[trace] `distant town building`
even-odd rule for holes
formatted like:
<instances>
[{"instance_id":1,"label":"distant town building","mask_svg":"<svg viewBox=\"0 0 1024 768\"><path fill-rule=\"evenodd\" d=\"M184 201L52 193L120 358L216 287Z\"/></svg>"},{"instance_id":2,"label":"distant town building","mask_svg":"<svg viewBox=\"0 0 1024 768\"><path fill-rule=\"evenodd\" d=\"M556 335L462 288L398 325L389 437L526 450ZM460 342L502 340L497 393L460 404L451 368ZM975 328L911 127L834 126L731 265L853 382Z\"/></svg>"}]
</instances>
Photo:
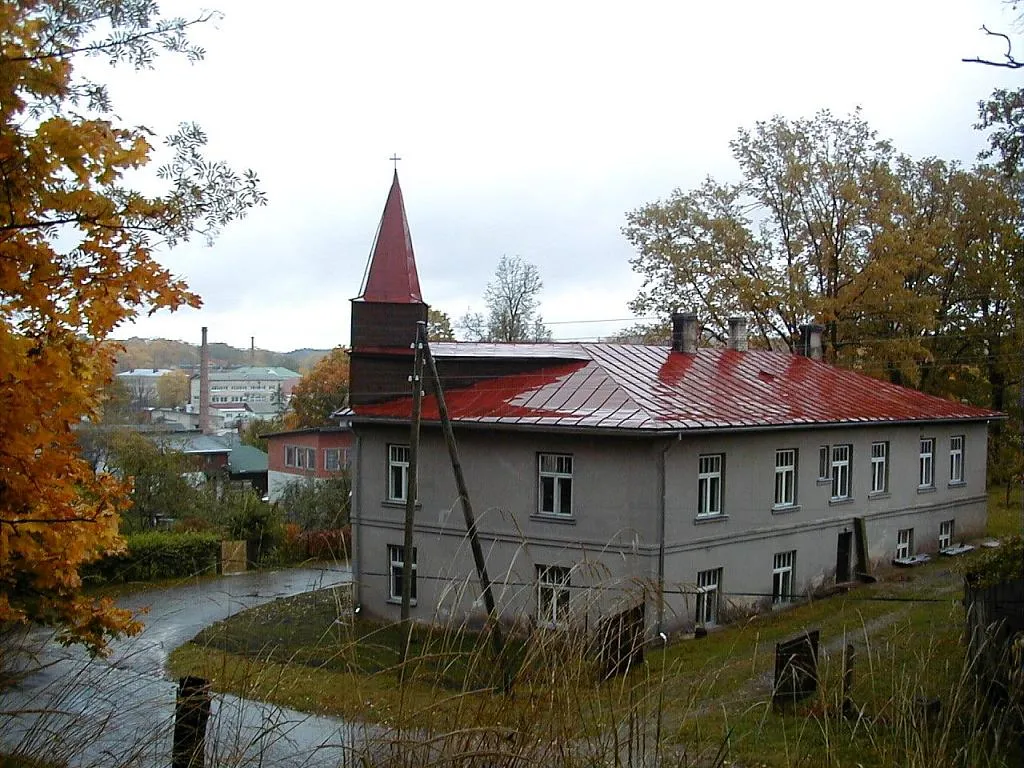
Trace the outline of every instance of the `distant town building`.
<instances>
[{"instance_id":1,"label":"distant town building","mask_svg":"<svg viewBox=\"0 0 1024 768\"><path fill-rule=\"evenodd\" d=\"M256 417L270 416L284 411L293 388L301 377L299 373L283 367L263 366L247 366L231 369L211 371L209 375L210 385L210 405L216 410L231 405L247 405L250 412ZM198 412L200 404L200 380L198 374L190 381L190 410Z\"/></svg>"},{"instance_id":2,"label":"distant town building","mask_svg":"<svg viewBox=\"0 0 1024 768\"><path fill-rule=\"evenodd\" d=\"M268 440L268 492L270 502L277 501L289 483L305 479L322 480L340 476L349 471L354 447L354 436L349 424L343 421L341 425L293 430L262 435Z\"/></svg>"}]
</instances>

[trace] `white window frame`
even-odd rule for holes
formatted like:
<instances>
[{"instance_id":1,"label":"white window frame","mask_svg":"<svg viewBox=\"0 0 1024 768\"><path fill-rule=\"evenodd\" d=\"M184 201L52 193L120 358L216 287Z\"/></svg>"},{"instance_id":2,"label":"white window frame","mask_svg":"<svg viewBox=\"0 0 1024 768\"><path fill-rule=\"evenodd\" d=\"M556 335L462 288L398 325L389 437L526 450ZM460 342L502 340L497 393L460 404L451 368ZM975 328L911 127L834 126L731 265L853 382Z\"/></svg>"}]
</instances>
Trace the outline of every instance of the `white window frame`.
<instances>
[{"instance_id":1,"label":"white window frame","mask_svg":"<svg viewBox=\"0 0 1024 768\"><path fill-rule=\"evenodd\" d=\"M953 435L950 439L949 483L955 485L964 483L964 451L965 435Z\"/></svg>"},{"instance_id":2,"label":"white window frame","mask_svg":"<svg viewBox=\"0 0 1024 768\"><path fill-rule=\"evenodd\" d=\"M284 464L286 467L297 468L297 461L296 457L297 453L297 448L293 445L284 445Z\"/></svg>"},{"instance_id":3,"label":"white window frame","mask_svg":"<svg viewBox=\"0 0 1024 768\"><path fill-rule=\"evenodd\" d=\"M717 517L723 514L723 474L725 459L724 454L706 454L698 456L698 487L697 518Z\"/></svg>"},{"instance_id":4,"label":"white window frame","mask_svg":"<svg viewBox=\"0 0 1024 768\"><path fill-rule=\"evenodd\" d=\"M830 446L826 445L819 446L818 473L818 481L831 481L831 457Z\"/></svg>"},{"instance_id":5,"label":"white window frame","mask_svg":"<svg viewBox=\"0 0 1024 768\"><path fill-rule=\"evenodd\" d=\"M899 529L897 533L896 558L900 559L908 558L914 555L914 528L908 528L906 529Z\"/></svg>"},{"instance_id":6,"label":"white window frame","mask_svg":"<svg viewBox=\"0 0 1024 768\"><path fill-rule=\"evenodd\" d=\"M539 453L538 458L538 499L537 506L538 514L560 517L571 517L573 513L573 481L574 459L573 454ZM545 504L546 487L550 489L551 502L549 507ZM566 493L568 497L568 504L564 503Z\"/></svg>"},{"instance_id":7,"label":"white window frame","mask_svg":"<svg viewBox=\"0 0 1024 768\"><path fill-rule=\"evenodd\" d=\"M772 601L774 605L792 602L795 587L794 574L796 550L786 552L776 553L773 559L773 578Z\"/></svg>"},{"instance_id":8,"label":"white window frame","mask_svg":"<svg viewBox=\"0 0 1024 768\"><path fill-rule=\"evenodd\" d=\"M720 593L722 577L722 568L716 568L697 572L696 583L696 609L695 616L697 626L713 626L718 623L720 604Z\"/></svg>"},{"instance_id":9,"label":"white window frame","mask_svg":"<svg viewBox=\"0 0 1024 768\"><path fill-rule=\"evenodd\" d=\"M832 446L830 467L831 475L831 501L841 501L851 498L852 453L853 449L852 444L837 444Z\"/></svg>"},{"instance_id":10,"label":"white window frame","mask_svg":"<svg viewBox=\"0 0 1024 768\"><path fill-rule=\"evenodd\" d=\"M571 568L558 566L536 565L537 585L537 619L539 624L552 627L563 626L567 623L569 614L571 582Z\"/></svg>"},{"instance_id":11,"label":"white window frame","mask_svg":"<svg viewBox=\"0 0 1024 768\"><path fill-rule=\"evenodd\" d=\"M390 602L402 602L401 582L404 566L404 545L387 545L389 565L389 572L388 585ZM417 547L412 547L412 560L410 604L415 606L417 599Z\"/></svg>"},{"instance_id":12,"label":"white window frame","mask_svg":"<svg viewBox=\"0 0 1024 768\"><path fill-rule=\"evenodd\" d=\"M871 493L879 494L888 492L889 485L888 462L889 445L888 441L876 441L871 444Z\"/></svg>"},{"instance_id":13,"label":"white window frame","mask_svg":"<svg viewBox=\"0 0 1024 768\"><path fill-rule=\"evenodd\" d=\"M955 520L951 519L945 521L941 521L939 526L938 547L940 551L952 547L955 534Z\"/></svg>"},{"instance_id":14,"label":"white window frame","mask_svg":"<svg viewBox=\"0 0 1024 768\"><path fill-rule=\"evenodd\" d=\"M919 442L920 449L919 458L919 480L918 489L924 489L934 488L934 463L935 439L922 437Z\"/></svg>"},{"instance_id":15,"label":"white window frame","mask_svg":"<svg viewBox=\"0 0 1024 768\"><path fill-rule=\"evenodd\" d=\"M773 509L785 509L796 505L797 449L776 449L775 454L775 472L774 500Z\"/></svg>"},{"instance_id":16,"label":"white window frame","mask_svg":"<svg viewBox=\"0 0 1024 768\"><path fill-rule=\"evenodd\" d=\"M408 444L388 444L387 500L394 502L406 502L408 497L408 484L410 453L410 448Z\"/></svg>"},{"instance_id":17,"label":"white window frame","mask_svg":"<svg viewBox=\"0 0 1024 768\"><path fill-rule=\"evenodd\" d=\"M311 470L315 470L317 465L316 456L316 448L305 448L306 458L306 469Z\"/></svg>"},{"instance_id":18,"label":"white window frame","mask_svg":"<svg viewBox=\"0 0 1024 768\"><path fill-rule=\"evenodd\" d=\"M324 471L329 472L336 472L341 470L341 453L342 449L338 448L324 448Z\"/></svg>"}]
</instances>

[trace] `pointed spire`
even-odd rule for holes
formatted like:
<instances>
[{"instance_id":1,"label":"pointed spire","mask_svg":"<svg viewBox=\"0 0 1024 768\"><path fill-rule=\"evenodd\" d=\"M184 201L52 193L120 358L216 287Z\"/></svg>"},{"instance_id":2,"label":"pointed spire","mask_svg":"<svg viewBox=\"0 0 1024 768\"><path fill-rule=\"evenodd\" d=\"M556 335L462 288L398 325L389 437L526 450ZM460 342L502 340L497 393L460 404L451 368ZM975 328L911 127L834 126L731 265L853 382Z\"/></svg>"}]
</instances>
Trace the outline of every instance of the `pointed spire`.
<instances>
[{"instance_id":1,"label":"pointed spire","mask_svg":"<svg viewBox=\"0 0 1024 768\"><path fill-rule=\"evenodd\" d=\"M369 302L404 303L424 303L421 295L412 243L396 168L381 220L359 299Z\"/></svg>"}]
</instances>

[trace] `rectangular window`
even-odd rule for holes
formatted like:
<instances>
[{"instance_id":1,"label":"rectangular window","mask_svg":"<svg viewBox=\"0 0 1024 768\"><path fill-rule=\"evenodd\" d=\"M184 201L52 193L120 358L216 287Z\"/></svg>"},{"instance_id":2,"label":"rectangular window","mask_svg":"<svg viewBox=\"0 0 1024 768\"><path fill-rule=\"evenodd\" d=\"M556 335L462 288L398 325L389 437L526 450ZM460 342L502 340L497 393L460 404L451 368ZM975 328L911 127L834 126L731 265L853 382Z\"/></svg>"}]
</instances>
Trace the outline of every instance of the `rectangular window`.
<instances>
[{"instance_id":1,"label":"rectangular window","mask_svg":"<svg viewBox=\"0 0 1024 768\"><path fill-rule=\"evenodd\" d=\"M306 448L305 451L306 455L305 464L305 468L311 470L316 470L316 450L313 448Z\"/></svg>"},{"instance_id":2,"label":"rectangular window","mask_svg":"<svg viewBox=\"0 0 1024 768\"><path fill-rule=\"evenodd\" d=\"M818 479L821 480L831 480L830 470L831 466L830 461L830 450L828 445L819 446L819 456Z\"/></svg>"},{"instance_id":3,"label":"rectangular window","mask_svg":"<svg viewBox=\"0 0 1024 768\"><path fill-rule=\"evenodd\" d=\"M717 623L719 612L719 593L721 582L722 568L697 572L696 613L696 622L698 626L709 626Z\"/></svg>"},{"instance_id":4,"label":"rectangular window","mask_svg":"<svg viewBox=\"0 0 1024 768\"><path fill-rule=\"evenodd\" d=\"M940 521L938 541L938 546L940 551L948 548L952 546L954 537L955 524L955 520Z\"/></svg>"},{"instance_id":5,"label":"rectangular window","mask_svg":"<svg viewBox=\"0 0 1024 768\"><path fill-rule=\"evenodd\" d=\"M407 500L408 473L409 467L410 449L408 445L388 445L389 460L388 483L388 500L392 501L403 502Z\"/></svg>"},{"instance_id":6,"label":"rectangular window","mask_svg":"<svg viewBox=\"0 0 1024 768\"><path fill-rule=\"evenodd\" d=\"M775 451L775 480L774 507L779 508L794 506L796 502L795 497L796 462L797 452L794 448Z\"/></svg>"},{"instance_id":7,"label":"rectangular window","mask_svg":"<svg viewBox=\"0 0 1024 768\"><path fill-rule=\"evenodd\" d=\"M555 626L564 625L568 616L570 591L570 568L537 565L536 569L537 575L537 610L538 624Z\"/></svg>"},{"instance_id":8,"label":"rectangular window","mask_svg":"<svg viewBox=\"0 0 1024 768\"><path fill-rule=\"evenodd\" d=\"M949 483L954 484L959 484L964 482L964 467L963 463L964 443L964 436L960 435L950 437Z\"/></svg>"},{"instance_id":9,"label":"rectangular window","mask_svg":"<svg viewBox=\"0 0 1024 768\"><path fill-rule=\"evenodd\" d=\"M389 600L394 601L402 601L404 561L404 547L399 545L388 545L389 569ZM412 553L412 575L410 587L410 601L415 604L417 597L417 583L416 579L417 563L417 549L413 546Z\"/></svg>"},{"instance_id":10,"label":"rectangular window","mask_svg":"<svg viewBox=\"0 0 1024 768\"><path fill-rule=\"evenodd\" d=\"M908 558L914 554L913 537L913 528L899 530L897 536L896 559Z\"/></svg>"},{"instance_id":11,"label":"rectangular window","mask_svg":"<svg viewBox=\"0 0 1024 768\"><path fill-rule=\"evenodd\" d=\"M888 491L888 442L873 442L871 448L871 493L883 493Z\"/></svg>"},{"instance_id":12,"label":"rectangular window","mask_svg":"<svg viewBox=\"0 0 1024 768\"><path fill-rule=\"evenodd\" d=\"M539 504L538 509L541 514L548 514L568 516L572 516L572 496L573 456L562 454L539 454L538 464L539 470Z\"/></svg>"},{"instance_id":13,"label":"rectangular window","mask_svg":"<svg viewBox=\"0 0 1024 768\"><path fill-rule=\"evenodd\" d=\"M773 580L772 603L776 604L789 602L793 599L795 551L774 554L773 571Z\"/></svg>"},{"instance_id":14,"label":"rectangular window","mask_svg":"<svg viewBox=\"0 0 1024 768\"><path fill-rule=\"evenodd\" d=\"M698 487L698 502L697 517L722 515L722 468L724 457L721 453L712 455L704 455L699 457Z\"/></svg>"},{"instance_id":15,"label":"rectangular window","mask_svg":"<svg viewBox=\"0 0 1024 768\"><path fill-rule=\"evenodd\" d=\"M851 462L852 446L847 444L833 446L831 454L831 479L832 487L831 498L836 501L851 498Z\"/></svg>"},{"instance_id":16,"label":"rectangular window","mask_svg":"<svg viewBox=\"0 0 1024 768\"><path fill-rule=\"evenodd\" d=\"M920 443L919 470L919 488L929 488L934 487L934 438L921 438Z\"/></svg>"},{"instance_id":17,"label":"rectangular window","mask_svg":"<svg viewBox=\"0 0 1024 768\"><path fill-rule=\"evenodd\" d=\"M297 467L296 450L295 446L285 446L285 466L290 467Z\"/></svg>"},{"instance_id":18,"label":"rectangular window","mask_svg":"<svg viewBox=\"0 0 1024 768\"><path fill-rule=\"evenodd\" d=\"M336 448L328 448L324 450L324 467L325 471L339 471L341 467L340 456L340 449Z\"/></svg>"}]
</instances>

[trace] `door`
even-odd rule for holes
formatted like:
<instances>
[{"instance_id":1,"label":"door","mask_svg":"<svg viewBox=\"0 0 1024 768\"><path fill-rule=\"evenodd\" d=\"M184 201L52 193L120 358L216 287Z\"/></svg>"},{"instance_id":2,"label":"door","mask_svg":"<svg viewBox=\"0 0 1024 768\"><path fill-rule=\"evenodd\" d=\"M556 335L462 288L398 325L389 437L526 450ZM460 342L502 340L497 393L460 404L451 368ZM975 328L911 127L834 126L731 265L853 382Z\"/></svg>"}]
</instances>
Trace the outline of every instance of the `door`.
<instances>
[{"instance_id":1,"label":"door","mask_svg":"<svg viewBox=\"0 0 1024 768\"><path fill-rule=\"evenodd\" d=\"M838 536L836 570L836 582L839 583L850 581L851 576L850 571L850 564L853 532L841 532Z\"/></svg>"}]
</instances>

